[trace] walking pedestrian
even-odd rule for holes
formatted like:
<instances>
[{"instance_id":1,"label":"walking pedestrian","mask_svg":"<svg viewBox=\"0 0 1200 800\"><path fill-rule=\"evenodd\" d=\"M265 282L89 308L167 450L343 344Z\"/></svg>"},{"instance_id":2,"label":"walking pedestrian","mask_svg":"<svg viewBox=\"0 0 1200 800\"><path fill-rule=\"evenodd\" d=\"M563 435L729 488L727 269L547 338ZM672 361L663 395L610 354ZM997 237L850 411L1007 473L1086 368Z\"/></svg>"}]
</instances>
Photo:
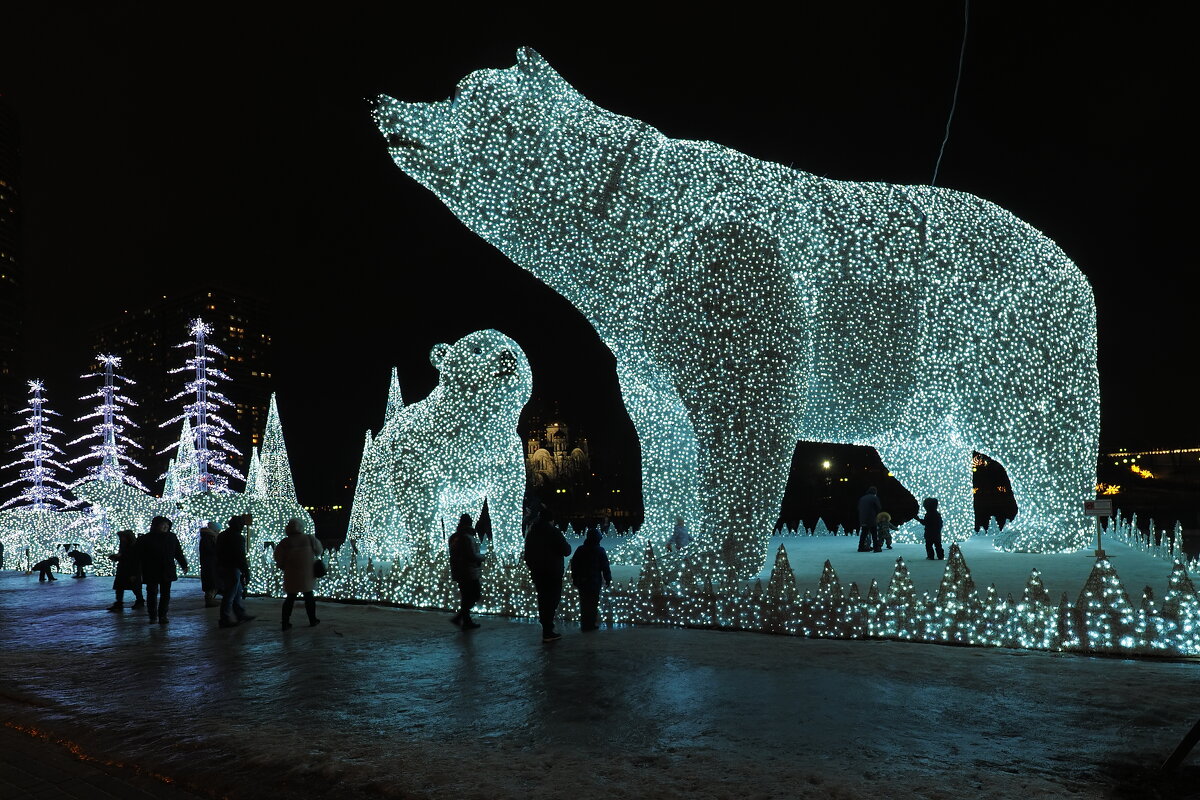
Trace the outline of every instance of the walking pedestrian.
<instances>
[{"instance_id":1,"label":"walking pedestrian","mask_svg":"<svg viewBox=\"0 0 1200 800\"><path fill-rule=\"evenodd\" d=\"M253 620L255 617L246 613L242 600L245 585L250 581L250 573L246 557L246 542L242 531L254 521L251 514L232 516L225 530L220 532L217 539L217 556L218 578L223 591L219 624L221 628L233 627L241 623Z\"/></svg>"},{"instance_id":2,"label":"walking pedestrian","mask_svg":"<svg viewBox=\"0 0 1200 800\"><path fill-rule=\"evenodd\" d=\"M565 558L571 554L570 546L563 534L552 524L554 515L548 507L542 505L533 509L533 516L525 540L523 558L530 570L537 597L538 613L543 632L543 642L552 642L562 637L554 628L554 620L557 608L561 600Z\"/></svg>"},{"instance_id":3,"label":"walking pedestrian","mask_svg":"<svg viewBox=\"0 0 1200 800\"><path fill-rule=\"evenodd\" d=\"M39 571L39 582L52 581L57 581L56 577L52 574L51 569L57 569L60 565L60 561L58 557L54 556L36 563L31 567L31 571Z\"/></svg>"},{"instance_id":4,"label":"walking pedestrian","mask_svg":"<svg viewBox=\"0 0 1200 800\"><path fill-rule=\"evenodd\" d=\"M273 555L275 563L284 573L283 585L286 596L282 608L282 630L287 631L292 627L290 619L297 596L302 593L310 627L318 625L320 621L317 617L314 595L315 574L313 562L323 554L323 546L313 534L304 534L303 523L297 518L291 518L285 528L285 536L274 548Z\"/></svg>"},{"instance_id":5,"label":"walking pedestrian","mask_svg":"<svg viewBox=\"0 0 1200 800\"><path fill-rule=\"evenodd\" d=\"M152 521L150 531L137 540L137 552L146 593L146 605L150 623L169 624L168 611L171 593L171 584L178 579L176 564L186 573L187 563L177 536L173 533L171 520L157 515Z\"/></svg>"},{"instance_id":6,"label":"walking pedestrian","mask_svg":"<svg viewBox=\"0 0 1200 800\"><path fill-rule=\"evenodd\" d=\"M926 516L922 520L919 516L916 521L924 526L924 538L927 560L934 560L934 554L936 549L936 558L944 561L944 554L942 540L943 519L938 510L938 500L934 498L925 498L922 504L926 512Z\"/></svg>"},{"instance_id":7,"label":"walking pedestrian","mask_svg":"<svg viewBox=\"0 0 1200 800\"><path fill-rule=\"evenodd\" d=\"M481 596L481 565L483 561L477 541L477 532L473 526L470 515L462 514L454 534L450 536L448 542L451 576L460 588L460 610L451 620L452 624L460 626L464 631L478 628L480 625L472 620L470 614L471 609Z\"/></svg>"},{"instance_id":8,"label":"walking pedestrian","mask_svg":"<svg viewBox=\"0 0 1200 800\"><path fill-rule=\"evenodd\" d=\"M198 546L200 565L201 587L204 594L206 608L219 606L220 602L216 598L219 585L217 564L218 558L217 541L220 530L220 524L215 521L209 521L200 530L200 536Z\"/></svg>"},{"instance_id":9,"label":"walking pedestrian","mask_svg":"<svg viewBox=\"0 0 1200 800\"><path fill-rule=\"evenodd\" d=\"M611 586L612 576L606 550L599 544L603 536L598 525L593 525L587 530L584 543L577 548L570 562L572 581L579 593L580 611L580 625L582 631L593 631L598 629L599 599L601 588Z\"/></svg>"},{"instance_id":10,"label":"walking pedestrian","mask_svg":"<svg viewBox=\"0 0 1200 800\"><path fill-rule=\"evenodd\" d=\"M880 552L879 544L875 538L876 529L875 525L876 517L883 510L875 486L870 486L867 491L858 501L857 507L860 527L860 536L858 552Z\"/></svg>"},{"instance_id":11,"label":"walking pedestrian","mask_svg":"<svg viewBox=\"0 0 1200 800\"><path fill-rule=\"evenodd\" d=\"M117 531L118 553L108 555L116 564L113 586L115 601L107 610L111 612L121 612L124 608L123 602L125 590L132 591L135 597L134 610L144 607L145 603L142 591L142 579L136 538L132 530Z\"/></svg>"}]
</instances>

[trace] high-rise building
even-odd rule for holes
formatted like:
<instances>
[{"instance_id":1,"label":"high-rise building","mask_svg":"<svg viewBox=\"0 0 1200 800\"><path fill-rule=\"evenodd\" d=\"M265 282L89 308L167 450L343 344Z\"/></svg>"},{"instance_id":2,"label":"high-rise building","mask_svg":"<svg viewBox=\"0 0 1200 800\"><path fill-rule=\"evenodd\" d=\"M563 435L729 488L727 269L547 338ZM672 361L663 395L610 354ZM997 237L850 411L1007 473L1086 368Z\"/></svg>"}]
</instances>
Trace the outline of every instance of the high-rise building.
<instances>
[{"instance_id":1,"label":"high-rise building","mask_svg":"<svg viewBox=\"0 0 1200 800\"><path fill-rule=\"evenodd\" d=\"M121 373L137 382L128 393L140 406L131 412L131 418L142 427L134 438L145 447L137 457L146 467L146 479L153 490L161 488L155 483L164 472L174 448L160 455L156 454L178 441L181 423L162 428L159 424L180 414L187 399L170 400L194 377L190 372L169 373L192 355L191 350L175 346L190 340L189 325L198 317L214 328L207 340L227 354L214 364L231 378L215 387L235 404L232 413L221 412L240 434L227 438L243 455L229 462L245 474L251 449L261 445L273 381L272 335L273 323L269 307L259 300L215 289L204 289L177 297L166 297L146 309L126 311L120 319L97 330L92 358L101 353L122 357Z\"/></svg>"},{"instance_id":2,"label":"high-rise building","mask_svg":"<svg viewBox=\"0 0 1200 800\"><path fill-rule=\"evenodd\" d=\"M22 383L20 336L24 308L22 292L19 177L19 158L20 132L17 118L6 98L0 94L0 450L8 452L17 442L10 429L16 424L14 414L24 406L25 387Z\"/></svg>"}]
</instances>

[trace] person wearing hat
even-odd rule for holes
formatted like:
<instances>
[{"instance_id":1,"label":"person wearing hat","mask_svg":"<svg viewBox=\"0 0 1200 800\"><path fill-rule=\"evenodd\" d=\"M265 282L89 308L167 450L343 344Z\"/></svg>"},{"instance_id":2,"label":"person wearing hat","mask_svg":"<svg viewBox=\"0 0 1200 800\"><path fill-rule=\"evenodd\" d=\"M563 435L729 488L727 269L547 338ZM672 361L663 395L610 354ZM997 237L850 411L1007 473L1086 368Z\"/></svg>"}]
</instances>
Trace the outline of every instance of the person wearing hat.
<instances>
[{"instance_id":1,"label":"person wearing hat","mask_svg":"<svg viewBox=\"0 0 1200 800\"><path fill-rule=\"evenodd\" d=\"M582 632L598 630L598 620L599 598L601 587L611 586L612 578L609 562L605 549L599 545L603 536L598 525L594 524L587 529L584 543L577 548L570 562L572 581L579 593L580 613L580 624Z\"/></svg>"}]
</instances>

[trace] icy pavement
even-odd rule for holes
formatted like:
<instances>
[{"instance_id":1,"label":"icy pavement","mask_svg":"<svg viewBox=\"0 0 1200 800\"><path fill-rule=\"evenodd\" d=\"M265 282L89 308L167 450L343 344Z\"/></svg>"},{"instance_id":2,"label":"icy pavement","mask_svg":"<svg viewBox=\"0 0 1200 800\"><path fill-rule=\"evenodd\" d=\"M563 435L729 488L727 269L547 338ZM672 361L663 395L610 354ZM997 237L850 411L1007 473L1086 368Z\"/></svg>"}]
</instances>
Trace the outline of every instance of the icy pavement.
<instances>
[{"instance_id":1,"label":"icy pavement","mask_svg":"<svg viewBox=\"0 0 1200 800\"><path fill-rule=\"evenodd\" d=\"M460 634L443 614L359 605L320 604L321 626L309 629L298 608L295 629L279 631L277 600L251 599L258 620L231 630L217 629L215 609L204 609L197 581L178 582L169 626L148 625L141 613L105 614L111 580L96 578L39 584L36 577L0 572L0 719L50 731L88 753L170 777L189 790L234 798L293 797L619 798L796 797L1038 798L1043 797L1200 797L1200 752L1176 779L1159 779L1153 771L1200 714L1200 663L1124 660L888 642L849 642L699 630L628 628L585 634L567 627L562 641L543 646L536 625L483 616L479 632Z\"/></svg>"}]
</instances>

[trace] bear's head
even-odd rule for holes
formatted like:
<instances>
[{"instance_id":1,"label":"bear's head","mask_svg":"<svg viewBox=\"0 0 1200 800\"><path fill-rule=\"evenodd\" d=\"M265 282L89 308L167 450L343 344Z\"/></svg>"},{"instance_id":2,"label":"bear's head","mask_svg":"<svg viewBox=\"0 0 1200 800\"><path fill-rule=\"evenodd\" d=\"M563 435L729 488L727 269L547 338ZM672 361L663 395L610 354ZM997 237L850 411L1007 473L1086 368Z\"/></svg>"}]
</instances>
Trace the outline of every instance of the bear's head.
<instances>
[{"instance_id":1,"label":"bear's head","mask_svg":"<svg viewBox=\"0 0 1200 800\"><path fill-rule=\"evenodd\" d=\"M437 344L431 349L430 361L440 374L439 384L445 394L466 400L473 409L512 409L518 415L531 396L532 380L529 363L523 351L515 341L496 330L486 329L468 334L453 344Z\"/></svg>"},{"instance_id":2,"label":"bear's head","mask_svg":"<svg viewBox=\"0 0 1200 800\"><path fill-rule=\"evenodd\" d=\"M503 248L504 239L520 238L520 232L538 228L537 215L576 208L594 211L597 194L609 182L633 135L654 130L644 123L599 109L573 88L532 48L519 48L515 66L507 69L482 69L469 74L460 82L452 99L433 103L407 103L382 94L373 111L375 122L388 141L389 151L397 166L436 194L462 221L486 239Z\"/></svg>"}]
</instances>

